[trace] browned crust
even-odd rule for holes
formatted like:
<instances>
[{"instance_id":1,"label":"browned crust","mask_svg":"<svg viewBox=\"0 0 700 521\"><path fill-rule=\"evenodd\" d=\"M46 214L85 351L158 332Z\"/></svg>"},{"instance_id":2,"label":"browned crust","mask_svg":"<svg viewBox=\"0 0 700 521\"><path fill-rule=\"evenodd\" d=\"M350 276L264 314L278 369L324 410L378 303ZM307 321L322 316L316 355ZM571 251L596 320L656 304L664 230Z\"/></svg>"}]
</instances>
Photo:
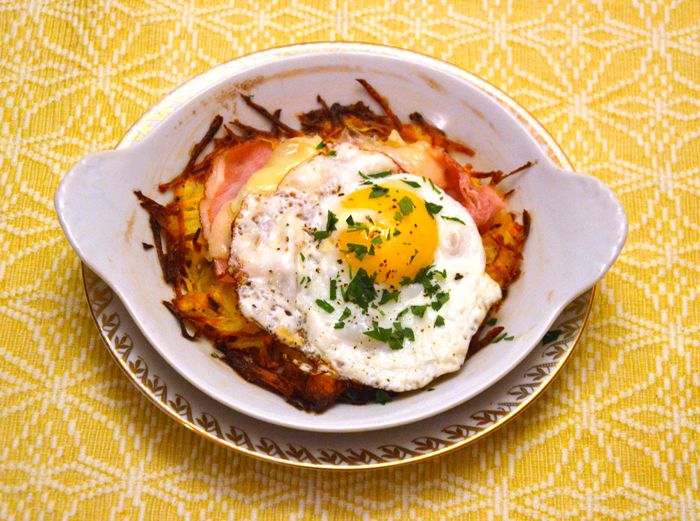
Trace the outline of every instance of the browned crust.
<instances>
[{"instance_id":1,"label":"browned crust","mask_svg":"<svg viewBox=\"0 0 700 521\"><path fill-rule=\"evenodd\" d=\"M198 158L207 146L211 142L223 123L223 116L217 115L212 121L207 131L201 140L194 145L190 153L190 159L180 175L168 182L158 186L159 191L163 193L167 191L191 174Z\"/></svg>"}]
</instances>

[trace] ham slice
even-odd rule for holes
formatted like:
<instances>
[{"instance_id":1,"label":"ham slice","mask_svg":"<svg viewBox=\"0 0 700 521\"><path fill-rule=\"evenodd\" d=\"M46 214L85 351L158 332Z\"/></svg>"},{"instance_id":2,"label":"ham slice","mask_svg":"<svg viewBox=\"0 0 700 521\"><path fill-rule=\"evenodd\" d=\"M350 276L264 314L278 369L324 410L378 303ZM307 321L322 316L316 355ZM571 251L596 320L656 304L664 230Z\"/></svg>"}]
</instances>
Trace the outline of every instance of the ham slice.
<instances>
[{"instance_id":1,"label":"ham slice","mask_svg":"<svg viewBox=\"0 0 700 521\"><path fill-rule=\"evenodd\" d=\"M203 235L205 239L209 239L213 223L223 205L233 200L250 177L268 162L272 153L272 148L269 143L261 141L249 141L235 146L227 150L214 159L211 172L205 184L204 195L199 208Z\"/></svg>"},{"instance_id":2,"label":"ham slice","mask_svg":"<svg viewBox=\"0 0 700 521\"><path fill-rule=\"evenodd\" d=\"M470 214L479 229L484 227L501 211L508 207L507 201L490 185L477 185L469 174L469 170L460 164L445 151L442 157L445 165L446 191L450 193L456 189L462 197L457 197Z\"/></svg>"},{"instance_id":3,"label":"ham slice","mask_svg":"<svg viewBox=\"0 0 700 521\"><path fill-rule=\"evenodd\" d=\"M507 201L490 185L477 185L469 174L469 170L460 164L442 148L433 146L424 141L419 141L407 146L399 136L392 134L386 144L365 138L347 138L359 147L371 151L378 151L388 156L403 170L409 173L429 179L438 187L460 202L467 210L476 223L477 227L481 229L493 219L496 214L508 207Z\"/></svg>"},{"instance_id":4,"label":"ham slice","mask_svg":"<svg viewBox=\"0 0 700 521\"><path fill-rule=\"evenodd\" d=\"M260 141L249 141L229 148L214 159L211 172L205 184L204 195L199 207L200 219L203 237L209 242L212 232L212 228L218 214L224 206L232 201L251 176L267 164L272 154L272 147L268 142ZM225 278L228 259L214 257L215 271L218 277Z\"/></svg>"}]
</instances>

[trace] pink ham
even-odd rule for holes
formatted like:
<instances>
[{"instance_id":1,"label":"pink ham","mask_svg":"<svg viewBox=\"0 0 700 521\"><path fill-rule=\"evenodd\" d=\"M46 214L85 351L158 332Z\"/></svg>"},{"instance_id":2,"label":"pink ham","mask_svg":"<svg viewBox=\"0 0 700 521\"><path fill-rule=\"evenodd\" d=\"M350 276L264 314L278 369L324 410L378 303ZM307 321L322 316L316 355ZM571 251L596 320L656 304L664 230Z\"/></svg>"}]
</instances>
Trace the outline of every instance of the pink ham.
<instances>
[{"instance_id":1,"label":"pink ham","mask_svg":"<svg viewBox=\"0 0 700 521\"><path fill-rule=\"evenodd\" d=\"M366 150L381 152L390 157L400 168L409 173L430 179L436 186L444 190L451 196L462 203L480 229L489 223L496 214L508 206L507 202L491 185L479 185L475 184L467 169L461 165L441 147L432 146L428 143L420 141L408 146L395 147L360 138L345 137L358 146Z\"/></svg>"},{"instance_id":2,"label":"pink ham","mask_svg":"<svg viewBox=\"0 0 700 521\"><path fill-rule=\"evenodd\" d=\"M445 152L443 156L445 167L445 176L447 183L446 191L450 193L458 190L459 195L463 198L462 203L474 220L479 230L486 225L501 211L509 207L507 202L491 185L476 185L470 176L469 171L448 154Z\"/></svg>"},{"instance_id":3,"label":"pink ham","mask_svg":"<svg viewBox=\"0 0 700 521\"><path fill-rule=\"evenodd\" d=\"M227 203L233 200L251 176L268 163L272 153L272 148L269 143L262 141L249 141L235 146L225 151L216 157L213 162L211 172L205 184L204 195L199 208L203 235L205 239L209 240L213 223L222 207ZM228 259L215 258L215 269L217 276L224 278Z\"/></svg>"}]
</instances>

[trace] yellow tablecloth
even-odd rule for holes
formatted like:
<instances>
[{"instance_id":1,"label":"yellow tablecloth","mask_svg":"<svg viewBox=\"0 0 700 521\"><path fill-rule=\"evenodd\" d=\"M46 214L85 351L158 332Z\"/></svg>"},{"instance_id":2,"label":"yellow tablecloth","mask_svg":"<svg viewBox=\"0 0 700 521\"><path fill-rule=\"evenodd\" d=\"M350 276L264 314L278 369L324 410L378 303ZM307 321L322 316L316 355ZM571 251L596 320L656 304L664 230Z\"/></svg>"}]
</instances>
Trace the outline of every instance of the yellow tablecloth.
<instances>
[{"instance_id":1,"label":"yellow tablecloth","mask_svg":"<svg viewBox=\"0 0 700 521\"><path fill-rule=\"evenodd\" d=\"M0 2L0 177L0 519L270 519L698 519L700 515L700 383L698 282L700 278L700 3L696 1L468 1L448 0L270 1L156 0L48 1ZM567 152L577 170L602 178L618 194L629 216L630 234L622 256L601 283L582 342L559 378L532 407L494 434L464 449L422 463L377 471L331 472L283 467L229 451L192 433L159 411L126 379L101 342L88 312L77 258L64 238L53 210L52 196L64 172L86 154L113 147L135 118L169 90L209 67L255 50L292 43L338 40L383 43L430 54L477 74L507 92L535 115Z\"/></svg>"}]
</instances>

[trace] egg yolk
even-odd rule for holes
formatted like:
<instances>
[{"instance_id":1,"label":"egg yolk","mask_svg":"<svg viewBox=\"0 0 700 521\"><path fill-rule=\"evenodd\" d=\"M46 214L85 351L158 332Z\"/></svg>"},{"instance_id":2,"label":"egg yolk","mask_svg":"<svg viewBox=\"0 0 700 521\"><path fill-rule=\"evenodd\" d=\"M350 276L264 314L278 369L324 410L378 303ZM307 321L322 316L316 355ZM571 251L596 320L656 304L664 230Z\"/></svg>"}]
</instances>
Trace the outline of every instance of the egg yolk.
<instances>
[{"instance_id":1,"label":"egg yolk","mask_svg":"<svg viewBox=\"0 0 700 521\"><path fill-rule=\"evenodd\" d=\"M434 218L427 210L425 202L415 194L407 190L391 186L374 185L349 194L341 203L346 210L360 210L351 212L347 221L348 227L339 233L337 246L346 263L356 272L362 267L369 275L377 274L376 282L383 282L391 286L397 286L405 277L413 279L421 268L425 268L432 263L438 240L437 225Z\"/></svg>"}]
</instances>

